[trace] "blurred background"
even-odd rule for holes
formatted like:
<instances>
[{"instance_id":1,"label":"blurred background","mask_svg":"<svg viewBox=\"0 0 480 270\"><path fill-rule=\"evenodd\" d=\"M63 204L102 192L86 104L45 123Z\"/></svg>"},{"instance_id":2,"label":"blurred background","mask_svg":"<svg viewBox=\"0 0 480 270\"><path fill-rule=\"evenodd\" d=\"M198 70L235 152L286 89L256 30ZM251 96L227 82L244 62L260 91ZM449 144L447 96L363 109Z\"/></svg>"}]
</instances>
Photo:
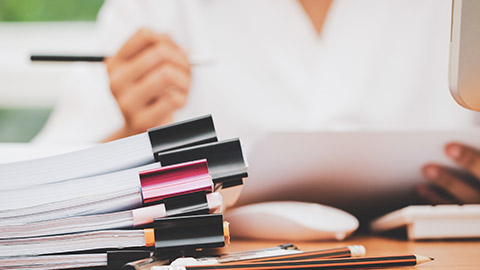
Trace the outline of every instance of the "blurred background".
<instances>
[{"instance_id":1,"label":"blurred background","mask_svg":"<svg viewBox=\"0 0 480 270\"><path fill-rule=\"evenodd\" d=\"M45 123L62 89L61 78L65 76L66 64L48 63L30 63L29 58L31 53L57 54L62 53L88 53L95 38L95 21L98 12L104 0L0 0L0 128L0 142L27 142L32 139Z\"/></svg>"}]
</instances>

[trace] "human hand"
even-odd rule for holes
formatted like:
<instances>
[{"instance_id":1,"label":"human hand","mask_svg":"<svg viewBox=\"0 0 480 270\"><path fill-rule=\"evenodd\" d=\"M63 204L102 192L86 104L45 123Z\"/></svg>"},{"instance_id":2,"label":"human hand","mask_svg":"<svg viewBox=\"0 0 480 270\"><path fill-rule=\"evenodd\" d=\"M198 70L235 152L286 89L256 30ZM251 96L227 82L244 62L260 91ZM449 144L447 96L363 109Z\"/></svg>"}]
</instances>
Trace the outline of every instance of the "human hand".
<instances>
[{"instance_id":1,"label":"human hand","mask_svg":"<svg viewBox=\"0 0 480 270\"><path fill-rule=\"evenodd\" d=\"M125 120L123 128L111 136L107 141L121 138L143 132L150 128L172 122L173 113L185 105L191 82L191 66L186 55L167 34L158 34L146 29L141 29L129 39L115 55L105 60L110 79L110 85L111 91L116 100Z\"/></svg>"},{"instance_id":2,"label":"human hand","mask_svg":"<svg viewBox=\"0 0 480 270\"><path fill-rule=\"evenodd\" d=\"M422 185L417 188L420 195L431 203L435 204L450 203L470 204L475 203L480 203L480 153L477 149L458 143L448 143L445 148L446 155L467 171L455 170L438 164L432 163L426 164L422 170L424 176L430 181L432 185Z\"/></svg>"}]
</instances>

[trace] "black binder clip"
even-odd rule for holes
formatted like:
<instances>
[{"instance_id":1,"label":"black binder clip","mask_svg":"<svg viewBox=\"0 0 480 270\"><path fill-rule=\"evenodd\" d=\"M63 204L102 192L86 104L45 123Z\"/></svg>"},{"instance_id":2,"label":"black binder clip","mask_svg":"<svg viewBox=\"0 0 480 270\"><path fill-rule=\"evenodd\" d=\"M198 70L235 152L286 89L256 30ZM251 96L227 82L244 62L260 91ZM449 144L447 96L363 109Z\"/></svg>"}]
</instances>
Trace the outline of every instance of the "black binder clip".
<instances>
[{"instance_id":1,"label":"black binder clip","mask_svg":"<svg viewBox=\"0 0 480 270\"><path fill-rule=\"evenodd\" d=\"M164 199L164 203L166 210L167 217L179 216L209 214L209 207L207 199L206 191L199 191L201 192L196 192L168 198Z\"/></svg>"},{"instance_id":2,"label":"black binder clip","mask_svg":"<svg viewBox=\"0 0 480 270\"><path fill-rule=\"evenodd\" d=\"M188 161L203 159L207 159L209 171L216 188L220 187L225 188L231 187L243 184L243 178L248 177L247 168L239 139L233 139L229 140L206 144L155 154L155 160L163 165L162 166L175 164Z\"/></svg>"},{"instance_id":3,"label":"black binder clip","mask_svg":"<svg viewBox=\"0 0 480 270\"><path fill-rule=\"evenodd\" d=\"M148 133L154 155L157 153L197 145L214 142L218 141L215 130L214 124L211 115L207 115L200 117L175 123L154 128L148 130Z\"/></svg>"},{"instance_id":4,"label":"black binder clip","mask_svg":"<svg viewBox=\"0 0 480 270\"><path fill-rule=\"evenodd\" d=\"M224 230L223 216L220 214L209 214L205 215L184 216L156 219L154 221L155 247L155 252L170 252L176 250L193 250L206 248L223 247L229 234L228 229Z\"/></svg>"},{"instance_id":5,"label":"black binder clip","mask_svg":"<svg viewBox=\"0 0 480 270\"><path fill-rule=\"evenodd\" d=\"M124 265L130 262L139 260L147 258L151 256L151 252L147 250L114 250L110 251L107 251L107 270L117 270L121 269Z\"/></svg>"}]
</instances>

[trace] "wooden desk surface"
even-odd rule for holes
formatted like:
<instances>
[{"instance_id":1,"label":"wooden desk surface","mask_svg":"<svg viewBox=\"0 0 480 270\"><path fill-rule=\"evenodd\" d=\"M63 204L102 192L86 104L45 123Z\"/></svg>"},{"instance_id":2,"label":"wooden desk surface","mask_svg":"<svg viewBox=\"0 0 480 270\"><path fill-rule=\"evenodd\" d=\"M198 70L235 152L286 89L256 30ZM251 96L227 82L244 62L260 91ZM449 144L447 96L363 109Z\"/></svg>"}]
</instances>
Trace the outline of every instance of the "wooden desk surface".
<instances>
[{"instance_id":1,"label":"wooden desk surface","mask_svg":"<svg viewBox=\"0 0 480 270\"><path fill-rule=\"evenodd\" d=\"M436 258L433 262L426 263L415 267L404 267L400 269L465 269L480 269L480 240L454 241L410 241L384 237L374 236L354 236L345 241L319 242L304 242L292 243L299 247L302 251L307 251L332 248L360 244L366 247L367 252L367 256L376 256L399 255L416 254ZM271 247L281 244L285 244L285 242L273 241L259 241L237 240L233 239L231 244L226 248L228 252L240 251Z\"/></svg>"}]
</instances>

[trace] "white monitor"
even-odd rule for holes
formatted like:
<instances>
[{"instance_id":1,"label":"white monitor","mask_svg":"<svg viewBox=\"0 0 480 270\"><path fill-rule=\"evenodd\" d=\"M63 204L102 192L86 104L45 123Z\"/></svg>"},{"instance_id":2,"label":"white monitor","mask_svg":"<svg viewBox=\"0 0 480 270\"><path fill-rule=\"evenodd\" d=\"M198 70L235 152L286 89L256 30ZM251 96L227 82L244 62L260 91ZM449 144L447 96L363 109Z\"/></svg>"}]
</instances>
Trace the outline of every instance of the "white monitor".
<instances>
[{"instance_id":1,"label":"white monitor","mask_svg":"<svg viewBox=\"0 0 480 270\"><path fill-rule=\"evenodd\" d=\"M449 88L455 100L464 107L476 111L480 111L480 0L453 0L452 11L450 54L449 77Z\"/></svg>"}]
</instances>

